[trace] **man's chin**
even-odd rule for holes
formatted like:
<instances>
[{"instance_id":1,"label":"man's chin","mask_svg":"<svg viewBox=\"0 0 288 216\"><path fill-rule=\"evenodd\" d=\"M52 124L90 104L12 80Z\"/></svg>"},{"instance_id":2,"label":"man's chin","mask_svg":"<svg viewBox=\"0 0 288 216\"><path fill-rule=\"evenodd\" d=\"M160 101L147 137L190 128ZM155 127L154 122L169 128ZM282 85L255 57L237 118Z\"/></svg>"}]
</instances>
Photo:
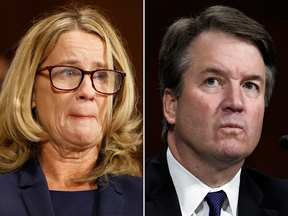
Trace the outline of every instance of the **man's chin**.
<instances>
[{"instance_id":1,"label":"man's chin","mask_svg":"<svg viewBox=\"0 0 288 216\"><path fill-rule=\"evenodd\" d=\"M219 162L220 163L224 165L222 166L226 166L229 167L238 164L244 163L244 160L253 152L248 152L244 151L240 152L241 151L233 151L229 150L227 151L223 151L221 154L215 155L215 157Z\"/></svg>"}]
</instances>

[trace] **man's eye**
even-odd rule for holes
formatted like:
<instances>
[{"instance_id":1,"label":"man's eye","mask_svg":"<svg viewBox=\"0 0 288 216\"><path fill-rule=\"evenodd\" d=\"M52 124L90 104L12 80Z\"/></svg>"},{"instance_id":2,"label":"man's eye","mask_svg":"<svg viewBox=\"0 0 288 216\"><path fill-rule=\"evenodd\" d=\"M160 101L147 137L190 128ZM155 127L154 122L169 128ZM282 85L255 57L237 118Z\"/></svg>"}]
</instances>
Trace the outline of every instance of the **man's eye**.
<instances>
[{"instance_id":1,"label":"man's eye","mask_svg":"<svg viewBox=\"0 0 288 216\"><path fill-rule=\"evenodd\" d=\"M219 83L217 79L213 78L208 78L205 82L206 84L211 85L218 85Z\"/></svg>"},{"instance_id":2,"label":"man's eye","mask_svg":"<svg viewBox=\"0 0 288 216\"><path fill-rule=\"evenodd\" d=\"M250 90L254 90L253 89L257 90L258 89L256 85L254 83L248 82L249 83L245 83L244 86L246 88Z\"/></svg>"}]
</instances>

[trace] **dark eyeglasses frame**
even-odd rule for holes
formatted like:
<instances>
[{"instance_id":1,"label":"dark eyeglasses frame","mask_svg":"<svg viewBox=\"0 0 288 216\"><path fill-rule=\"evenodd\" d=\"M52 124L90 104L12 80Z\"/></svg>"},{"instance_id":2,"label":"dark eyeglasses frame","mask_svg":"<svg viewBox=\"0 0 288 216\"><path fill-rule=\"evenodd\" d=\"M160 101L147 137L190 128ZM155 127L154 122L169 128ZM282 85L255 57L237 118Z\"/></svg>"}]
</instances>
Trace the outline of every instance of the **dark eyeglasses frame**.
<instances>
[{"instance_id":1,"label":"dark eyeglasses frame","mask_svg":"<svg viewBox=\"0 0 288 216\"><path fill-rule=\"evenodd\" d=\"M64 65L53 65L51 66L46 66L37 70L36 74L37 74L45 70L48 70L49 72L50 81L53 87L56 89L64 91L69 91L77 89L81 84L84 78L84 75L87 74L91 75L90 77L93 88L97 91L96 92L107 95L111 95L115 94L120 90L123 83L125 76L126 78L126 73L120 71L108 69L100 69L93 71L86 71L81 69L77 67ZM51 73L53 68L55 68L56 67L68 67L72 68L77 69L80 71L81 71L82 75L81 79L79 83L75 88L69 89L62 89L55 86L54 85L52 81ZM121 75L122 79L121 85L119 87L114 93L108 93L102 92L96 89L94 85L93 78L92 78L94 73L100 71L105 71L110 72L108 71L115 72Z\"/></svg>"}]
</instances>

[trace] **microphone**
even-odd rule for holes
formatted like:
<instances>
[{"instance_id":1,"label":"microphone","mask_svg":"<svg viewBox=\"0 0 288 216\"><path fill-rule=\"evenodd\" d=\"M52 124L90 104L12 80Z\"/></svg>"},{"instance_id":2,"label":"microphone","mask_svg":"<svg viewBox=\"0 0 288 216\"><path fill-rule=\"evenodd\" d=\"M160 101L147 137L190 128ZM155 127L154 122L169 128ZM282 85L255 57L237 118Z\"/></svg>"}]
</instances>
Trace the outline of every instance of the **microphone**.
<instances>
[{"instance_id":1,"label":"microphone","mask_svg":"<svg viewBox=\"0 0 288 216\"><path fill-rule=\"evenodd\" d=\"M284 135L279 141L279 145L281 149L288 151L288 135Z\"/></svg>"}]
</instances>

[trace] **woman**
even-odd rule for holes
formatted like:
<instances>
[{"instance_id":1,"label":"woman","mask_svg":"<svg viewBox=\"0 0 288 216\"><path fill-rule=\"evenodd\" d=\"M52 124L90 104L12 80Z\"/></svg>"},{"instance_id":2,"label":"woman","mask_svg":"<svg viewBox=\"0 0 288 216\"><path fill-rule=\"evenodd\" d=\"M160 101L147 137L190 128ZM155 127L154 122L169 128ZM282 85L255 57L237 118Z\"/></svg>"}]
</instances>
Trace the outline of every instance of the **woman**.
<instances>
[{"instance_id":1,"label":"woman","mask_svg":"<svg viewBox=\"0 0 288 216\"><path fill-rule=\"evenodd\" d=\"M142 179L134 176L141 176L141 168L135 158L135 152L142 143L141 120L139 115L135 108L135 92L133 75L129 59L118 33L97 9L86 8L82 7L62 10L39 21L33 26L21 40L4 82L0 98L0 170L2 174L0 178L0 215L106 215L142 215Z\"/></svg>"}]
</instances>

